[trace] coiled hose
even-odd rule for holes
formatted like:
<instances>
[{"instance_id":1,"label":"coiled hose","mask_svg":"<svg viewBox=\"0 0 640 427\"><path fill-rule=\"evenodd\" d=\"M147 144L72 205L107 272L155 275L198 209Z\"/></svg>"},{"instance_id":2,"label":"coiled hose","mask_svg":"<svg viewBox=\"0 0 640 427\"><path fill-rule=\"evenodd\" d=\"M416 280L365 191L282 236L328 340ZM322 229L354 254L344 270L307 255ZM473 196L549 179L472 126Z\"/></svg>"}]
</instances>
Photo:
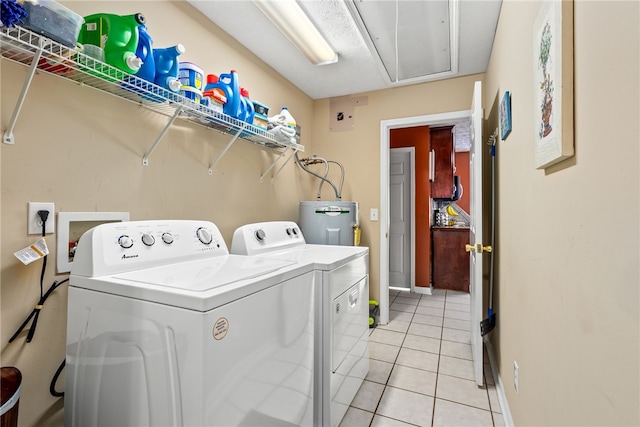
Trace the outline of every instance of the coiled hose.
<instances>
[{"instance_id":1,"label":"coiled hose","mask_svg":"<svg viewBox=\"0 0 640 427\"><path fill-rule=\"evenodd\" d=\"M340 197L342 192L344 181L344 167L340 162L329 160L325 160L326 164L327 162L327 167L325 173L325 179L328 174L328 164L331 163L336 164L340 167L341 171L341 179L339 187L339 191ZM324 182L325 181L321 181L319 185L318 192L318 199L320 199L321 189Z\"/></svg>"},{"instance_id":2,"label":"coiled hose","mask_svg":"<svg viewBox=\"0 0 640 427\"><path fill-rule=\"evenodd\" d=\"M336 200L341 200L341 193L339 192L337 187L329 180L327 178L320 175L312 171L306 167L300 159L297 152L294 155L296 163L306 172L318 178L323 181L328 183L333 189L335 193L336 197Z\"/></svg>"},{"instance_id":3,"label":"coiled hose","mask_svg":"<svg viewBox=\"0 0 640 427\"><path fill-rule=\"evenodd\" d=\"M337 164L341 170L341 178L340 185L338 189L339 194L341 195L343 187L344 181L344 167L340 162L329 160L319 157L315 156L309 159L305 159L301 160L306 166L321 163L325 164L325 172L323 177L328 180L327 178L329 171L329 163ZM320 200L321 196L322 187L325 181L321 180L318 187L317 195L317 199Z\"/></svg>"}]
</instances>

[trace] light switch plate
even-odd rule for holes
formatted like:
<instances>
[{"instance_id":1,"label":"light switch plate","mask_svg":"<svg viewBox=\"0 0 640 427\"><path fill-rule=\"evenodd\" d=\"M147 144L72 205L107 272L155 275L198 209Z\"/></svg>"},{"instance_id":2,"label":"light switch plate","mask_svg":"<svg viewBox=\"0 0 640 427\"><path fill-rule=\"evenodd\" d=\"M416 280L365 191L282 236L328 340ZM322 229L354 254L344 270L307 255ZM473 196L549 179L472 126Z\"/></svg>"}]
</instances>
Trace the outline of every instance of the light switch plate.
<instances>
[{"instance_id":1,"label":"light switch plate","mask_svg":"<svg viewBox=\"0 0 640 427\"><path fill-rule=\"evenodd\" d=\"M370 211L370 220L373 221L378 221L379 216L378 215L378 209L376 208L371 208Z\"/></svg>"}]
</instances>

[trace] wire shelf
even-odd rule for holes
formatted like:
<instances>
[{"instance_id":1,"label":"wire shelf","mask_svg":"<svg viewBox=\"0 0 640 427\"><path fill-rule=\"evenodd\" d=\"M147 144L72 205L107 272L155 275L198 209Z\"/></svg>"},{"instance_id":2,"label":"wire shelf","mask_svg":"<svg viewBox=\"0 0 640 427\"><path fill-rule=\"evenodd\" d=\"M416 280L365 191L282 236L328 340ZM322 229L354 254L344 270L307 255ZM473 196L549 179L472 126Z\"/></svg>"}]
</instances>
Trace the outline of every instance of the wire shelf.
<instances>
[{"instance_id":1,"label":"wire shelf","mask_svg":"<svg viewBox=\"0 0 640 427\"><path fill-rule=\"evenodd\" d=\"M147 109L172 118L171 123L178 118L231 135L234 141L237 137L252 143L273 149L304 151L304 147L288 137L271 132L224 114L205 105L197 103L179 94L122 71L90 56L83 53L81 49L70 48L22 27L11 28L4 27L0 29L0 52L3 58L56 76L118 97L142 106Z\"/></svg>"}]
</instances>

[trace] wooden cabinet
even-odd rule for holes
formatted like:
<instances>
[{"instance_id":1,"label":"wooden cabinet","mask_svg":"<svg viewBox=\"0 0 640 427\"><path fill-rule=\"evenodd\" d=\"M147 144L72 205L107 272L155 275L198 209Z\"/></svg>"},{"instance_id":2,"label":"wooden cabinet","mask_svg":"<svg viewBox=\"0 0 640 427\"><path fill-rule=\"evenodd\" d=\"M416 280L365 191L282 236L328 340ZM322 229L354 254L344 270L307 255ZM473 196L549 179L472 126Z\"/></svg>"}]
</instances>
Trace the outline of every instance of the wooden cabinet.
<instances>
[{"instance_id":1,"label":"wooden cabinet","mask_svg":"<svg viewBox=\"0 0 640 427\"><path fill-rule=\"evenodd\" d=\"M433 227L432 232L433 245L432 258L433 275L432 282L434 288L469 292L470 276L470 268L469 255L465 250L465 246L469 241L469 228Z\"/></svg>"},{"instance_id":2,"label":"wooden cabinet","mask_svg":"<svg viewBox=\"0 0 640 427\"><path fill-rule=\"evenodd\" d=\"M431 197L435 199L451 199L454 192L454 174L455 168L453 142L453 125L444 127L430 128L430 141L433 172L432 171Z\"/></svg>"}]
</instances>

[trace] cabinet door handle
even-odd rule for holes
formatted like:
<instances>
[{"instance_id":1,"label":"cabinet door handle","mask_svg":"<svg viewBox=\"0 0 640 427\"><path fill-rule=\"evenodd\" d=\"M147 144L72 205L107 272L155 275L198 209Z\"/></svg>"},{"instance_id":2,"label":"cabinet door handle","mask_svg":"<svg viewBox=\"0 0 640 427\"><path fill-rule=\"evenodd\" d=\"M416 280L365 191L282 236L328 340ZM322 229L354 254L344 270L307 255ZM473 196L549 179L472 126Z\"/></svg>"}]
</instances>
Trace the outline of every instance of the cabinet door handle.
<instances>
[{"instance_id":1,"label":"cabinet door handle","mask_svg":"<svg viewBox=\"0 0 640 427\"><path fill-rule=\"evenodd\" d=\"M434 178L435 172L435 154L436 156L435 150L432 149L429 153L429 179L432 183L434 181L435 177Z\"/></svg>"}]
</instances>

